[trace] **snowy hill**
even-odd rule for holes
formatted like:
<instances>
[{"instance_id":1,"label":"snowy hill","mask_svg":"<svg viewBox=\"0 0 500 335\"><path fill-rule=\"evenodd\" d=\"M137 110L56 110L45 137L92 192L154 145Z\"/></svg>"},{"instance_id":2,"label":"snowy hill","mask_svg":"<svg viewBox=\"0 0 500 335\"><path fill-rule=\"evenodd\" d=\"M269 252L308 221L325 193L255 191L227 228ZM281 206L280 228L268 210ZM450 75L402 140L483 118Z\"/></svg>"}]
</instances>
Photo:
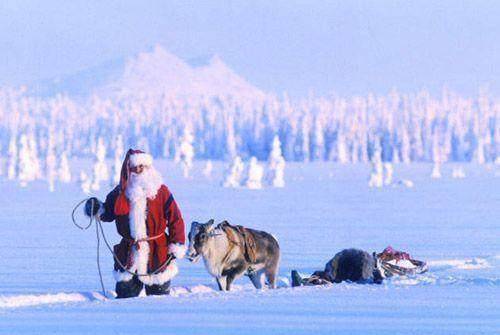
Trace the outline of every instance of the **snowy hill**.
<instances>
[{"instance_id":1,"label":"snowy hill","mask_svg":"<svg viewBox=\"0 0 500 335\"><path fill-rule=\"evenodd\" d=\"M152 52L141 53L126 62L122 77L101 88L102 92L119 92L127 95L139 92L154 96L164 94L183 97L196 96L225 96L250 97L263 96L263 92L254 87L228 67L217 55L213 57L208 64L198 67L193 67L157 44Z\"/></svg>"},{"instance_id":2,"label":"snowy hill","mask_svg":"<svg viewBox=\"0 0 500 335\"><path fill-rule=\"evenodd\" d=\"M88 96L94 93L103 97L113 97L117 95L133 96L146 94L152 96L166 95L182 97L205 96L233 96L238 98L245 97L263 97L264 93L237 74L217 56L213 56L207 63L197 66L193 66L168 51L160 45L156 45L151 51L142 52L130 58L111 61L66 77L40 82L33 85L32 90L36 95L48 96L63 92L73 96Z\"/></svg>"}]
</instances>

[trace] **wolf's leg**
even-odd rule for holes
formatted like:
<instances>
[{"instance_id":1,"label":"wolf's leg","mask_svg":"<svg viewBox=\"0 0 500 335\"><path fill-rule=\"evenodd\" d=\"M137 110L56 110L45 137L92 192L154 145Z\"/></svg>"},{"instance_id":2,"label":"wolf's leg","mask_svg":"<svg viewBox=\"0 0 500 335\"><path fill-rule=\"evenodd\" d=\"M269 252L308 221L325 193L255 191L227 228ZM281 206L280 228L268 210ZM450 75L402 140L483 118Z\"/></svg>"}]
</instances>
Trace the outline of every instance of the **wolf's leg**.
<instances>
[{"instance_id":1,"label":"wolf's leg","mask_svg":"<svg viewBox=\"0 0 500 335\"><path fill-rule=\"evenodd\" d=\"M234 281L235 277L234 275L228 275L226 280L226 287L227 291L230 291L232 282Z\"/></svg>"},{"instance_id":2,"label":"wolf's leg","mask_svg":"<svg viewBox=\"0 0 500 335\"><path fill-rule=\"evenodd\" d=\"M275 249L273 252L270 256L269 259L264 268L265 274L269 288L274 289L276 288L276 282L279 269L280 255L279 247L277 245Z\"/></svg>"},{"instance_id":3,"label":"wolf's leg","mask_svg":"<svg viewBox=\"0 0 500 335\"><path fill-rule=\"evenodd\" d=\"M223 277L218 277L216 278L218 286L221 291L226 291L227 287L227 277L225 276L221 276Z\"/></svg>"},{"instance_id":4,"label":"wolf's leg","mask_svg":"<svg viewBox=\"0 0 500 335\"><path fill-rule=\"evenodd\" d=\"M262 289L262 288L264 284L264 270L258 270L260 271L252 272L253 273L249 274L249 277L253 284L256 289Z\"/></svg>"},{"instance_id":5,"label":"wolf's leg","mask_svg":"<svg viewBox=\"0 0 500 335\"><path fill-rule=\"evenodd\" d=\"M273 289L277 289L276 288L277 268L278 267L271 269L266 269L265 275L266 275L267 280L269 288Z\"/></svg>"}]
</instances>

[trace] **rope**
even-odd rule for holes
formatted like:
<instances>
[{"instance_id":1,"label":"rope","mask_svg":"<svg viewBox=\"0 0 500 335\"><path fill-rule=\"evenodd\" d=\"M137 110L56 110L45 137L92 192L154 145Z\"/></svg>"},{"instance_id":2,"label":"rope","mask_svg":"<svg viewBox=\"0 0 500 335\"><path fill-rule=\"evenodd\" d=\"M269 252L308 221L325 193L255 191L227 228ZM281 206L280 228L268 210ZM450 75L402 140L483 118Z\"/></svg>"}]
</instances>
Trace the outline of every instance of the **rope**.
<instances>
[{"instance_id":1,"label":"rope","mask_svg":"<svg viewBox=\"0 0 500 335\"><path fill-rule=\"evenodd\" d=\"M88 225L82 226L77 223L75 219L75 213L78 208L86 201L91 200L91 207L93 210L95 200L92 198L86 198L81 201L73 208L72 213L72 221L75 226L81 230L85 230L89 229L94 221L95 221L97 243L96 258L101 287L104 295L106 298L105 290L100 262L100 246L101 234L103 240L109 251L113 256L114 259L122 270L134 276L143 277L155 275L163 271L163 269L169 265L175 259L174 255L170 254L165 262L162 263L156 270L151 273L147 273L143 274L130 271L120 260L114 251L107 239L102 226L102 223L98 215L90 216Z\"/></svg>"},{"instance_id":2,"label":"rope","mask_svg":"<svg viewBox=\"0 0 500 335\"><path fill-rule=\"evenodd\" d=\"M75 219L75 215L74 217L76 211L81 205L83 203L91 199L92 199L92 207L94 204L94 200L91 198L86 198L81 201L73 208L71 216L72 216L72 221L75 226L81 230L87 230L92 224L92 220L93 216L89 217L89 223L86 227L78 225Z\"/></svg>"},{"instance_id":3,"label":"rope","mask_svg":"<svg viewBox=\"0 0 500 335\"><path fill-rule=\"evenodd\" d=\"M106 297L105 290L101 268L100 263L100 237L97 223L95 226L96 228L97 249L96 252L96 260L98 271L101 287L103 292L103 296ZM95 205L93 204L94 200L92 200L92 206Z\"/></svg>"}]
</instances>

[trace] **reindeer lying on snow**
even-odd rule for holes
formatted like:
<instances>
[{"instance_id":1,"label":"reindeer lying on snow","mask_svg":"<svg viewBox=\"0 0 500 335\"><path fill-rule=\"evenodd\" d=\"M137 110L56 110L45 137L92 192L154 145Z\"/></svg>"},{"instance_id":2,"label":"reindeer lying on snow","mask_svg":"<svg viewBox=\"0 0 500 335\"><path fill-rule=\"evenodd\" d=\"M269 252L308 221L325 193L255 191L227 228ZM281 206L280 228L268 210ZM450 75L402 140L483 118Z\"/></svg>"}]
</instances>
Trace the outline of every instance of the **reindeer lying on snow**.
<instances>
[{"instance_id":1,"label":"reindeer lying on snow","mask_svg":"<svg viewBox=\"0 0 500 335\"><path fill-rule=\"evenodd\" d=\"M216 278L220 291L230 290L233 281L244 274L248 275L254 286L258 289L263 288L266 279L270 288L276 288L276 281L280 255L279 245L275 238L266 232L230 225L226 220L214 227L214 219L204 223L192 222L189 234L189 244L187 256L194 263L201 256L209 273Z\"/></svg>"}]
</instances>

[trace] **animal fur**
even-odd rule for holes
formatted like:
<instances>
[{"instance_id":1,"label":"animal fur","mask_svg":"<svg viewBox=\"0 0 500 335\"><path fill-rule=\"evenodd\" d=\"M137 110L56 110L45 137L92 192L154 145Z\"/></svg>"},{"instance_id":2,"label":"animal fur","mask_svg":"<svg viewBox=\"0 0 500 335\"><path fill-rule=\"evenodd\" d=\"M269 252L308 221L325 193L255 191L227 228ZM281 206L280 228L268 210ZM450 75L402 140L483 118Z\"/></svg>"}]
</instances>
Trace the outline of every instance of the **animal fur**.
<instances>
[{"instance_id":1,"label":"animal fur","mask_svg":"<svg viewBox=\"0 0 500 335\"><path fill-rule=\"evenodd\" d=\"M280 251L278 243L273 236L265 232L241 227L237 229L225 221L214 227L214 219L204 223L192 222L189 237L188 258L193 262L202 257L207 271L215 278L221 291L230 290L233 281L245 274L249 276L250 280L257 289L261 289L267 280L269 288L275 288L280 257ZM248 257L249 250L247 248L248 241L252 241L252 258ZM251 239L245 239L243 234L251 234ZM227 230L231 230L230 237Z\"/></svg>"}]
</instances>

